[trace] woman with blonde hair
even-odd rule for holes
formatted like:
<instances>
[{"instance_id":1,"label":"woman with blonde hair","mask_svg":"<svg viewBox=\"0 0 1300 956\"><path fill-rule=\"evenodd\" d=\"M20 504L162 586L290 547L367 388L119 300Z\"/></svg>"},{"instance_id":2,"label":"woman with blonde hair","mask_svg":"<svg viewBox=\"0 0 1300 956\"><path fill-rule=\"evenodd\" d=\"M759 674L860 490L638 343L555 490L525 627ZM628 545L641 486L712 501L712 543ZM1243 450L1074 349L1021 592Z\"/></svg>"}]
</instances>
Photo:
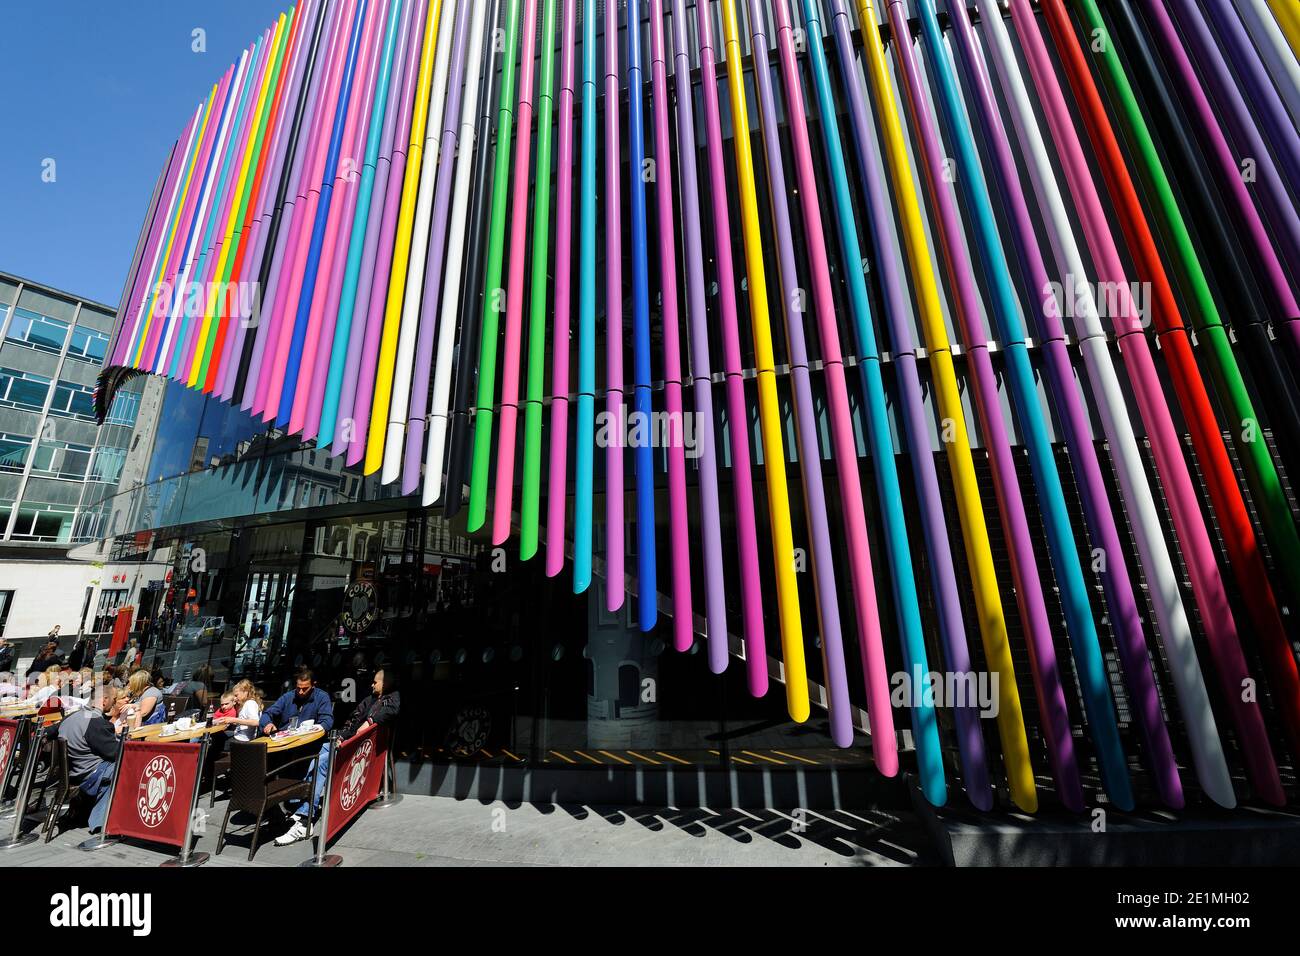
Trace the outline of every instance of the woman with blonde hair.
<instances>
[{"instance_id":1,"label":"woman with blonde hair","mask_svg":"<svg viewBox=\"0 0 1300 956\"><path fill-rule=\"evenodd\" d=\"M126 705L123 709L128 711L134 708L134 713L130 719L130 729L150 724L161 722L165 716L165 709L162 704L162 691L155 685L150 670L142 668L132 673L128 679L125 694Z\"/></svg>"},{"instance_id":2,"label":"woman with blonde hair","mask_svg":"<svg viewBox=\"0 0 1300 956\"><path fill-rule=\"evenodd\" d=\"M223 718L222 722L234 730L233 739L240 741L251 741L256 734L260 716L264 705L261 693L249 679L242 679L231 690L238 708L238 716Z\"/></svg>"}]
</instances>

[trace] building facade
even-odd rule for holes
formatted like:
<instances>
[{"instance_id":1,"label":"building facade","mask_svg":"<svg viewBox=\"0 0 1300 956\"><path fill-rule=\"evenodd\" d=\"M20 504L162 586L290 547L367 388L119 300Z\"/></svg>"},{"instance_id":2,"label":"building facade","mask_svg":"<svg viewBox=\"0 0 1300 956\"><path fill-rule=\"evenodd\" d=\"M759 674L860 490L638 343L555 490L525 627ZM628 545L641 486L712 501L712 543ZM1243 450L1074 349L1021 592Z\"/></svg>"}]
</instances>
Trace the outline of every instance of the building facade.
<instances>
[{"instance_id":1,"label":"building facade","mask_svg":"<svg viewBox=\"0 0 1300 956\"><path fill-rule=\"evenodd\" d=\"M1151 18L1096 5L774 0L702 2L303 0L249 46L190 118L160 173L114 325L98 408L137 393L141 407L118 488L79 511L80 554L122 571L139 638L172 670L204 663L275 687L305 664L345 699L377 668L397 669L409 690L397 748L408 760L623 772L684 765L716 769L855 765L913 774L925 799L1036 809L1042 796L1065 806L1284 803L1300 737L1295 611L1300 558L1293 493L1300 324L1286 261L1296 195L1278 170L1299 159L1277 125L1160 108L1165 100L1226 104L1250 93L1251 74L1227 68L1203 79L1190 64L1253 56L1229 8L1152 4ZM1202 141L1263 143L1272 172L1252 194ZM1260 270L1236 270L1223 257L1247 242ZM1163 155L1190 186L1171 187Z\"/></svg>"},{"instance_id":2,"label":"building facade","mask_svg":"<svg viewBox=\"0 0 1300 956\"><path fill-rule=\"evenodd\" d=\"M0 635L9 639L44 636L57 624L68 639L93 626L100 569L65 558L69 548L86 540L75 532L84 502L96 502L118 487L127 450L122 438L135 428L138 394L123 393L115 400L102 428L96 419L93 392L105 359L115 312L113 307L90 301L14 276L0 273Z\"/></svg>"}]
</instances>

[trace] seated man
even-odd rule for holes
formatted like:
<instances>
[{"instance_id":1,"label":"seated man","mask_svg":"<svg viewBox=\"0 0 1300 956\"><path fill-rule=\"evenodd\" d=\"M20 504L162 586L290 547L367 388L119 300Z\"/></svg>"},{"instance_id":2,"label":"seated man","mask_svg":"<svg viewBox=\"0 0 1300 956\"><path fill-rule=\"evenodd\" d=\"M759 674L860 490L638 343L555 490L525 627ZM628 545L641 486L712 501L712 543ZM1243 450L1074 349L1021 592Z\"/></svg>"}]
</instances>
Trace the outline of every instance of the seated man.
<instances>
[{"instance_id":1,"label":"seated man","mask_svg":"<svg viewBox=\"0 0 1300 956\"><path fill-rule=\"evenodd\" d=\"M120 745L112 724L105 715L112 710L118 695L117 688L106 686L99 690L95 700L89 705L64 718L59 724L58 735L66 741L70 784L80 787L80 792L96 801L89 817L89 827L93 833L103 827L108 811L108 800L114 767L120 750Z\"/></svg>"},{"instance_id":2,"label":"seated man","mask_svg":"<svg viewBox=\"0 0 1300 956\"><path fill-rule=\"evenodd\" d=\"M280 726L296 718L300 722L311 719L327 733L333 728L333 701L329 694L316 686L313 672L304 666L295 673L295 688L284 694L262 712L259 721L260 730L268 735L276 733ZM286 845L306 837L305 819L308 808L301 805L295 813L289 830L275 841L279 845ZM318 797L328 764L329 746L327 741L320 749L317 760L309 764L307 776L314 774L318 761L321 767L314 797Z\"/></svg>"}]
</instances>

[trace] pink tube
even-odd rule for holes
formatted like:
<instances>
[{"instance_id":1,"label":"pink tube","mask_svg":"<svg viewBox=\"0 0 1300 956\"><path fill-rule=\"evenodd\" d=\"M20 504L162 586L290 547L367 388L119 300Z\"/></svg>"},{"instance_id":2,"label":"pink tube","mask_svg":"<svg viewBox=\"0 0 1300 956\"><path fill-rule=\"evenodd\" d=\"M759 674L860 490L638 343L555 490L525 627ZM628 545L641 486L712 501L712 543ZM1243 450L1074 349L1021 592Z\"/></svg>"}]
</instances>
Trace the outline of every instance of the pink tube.
<instances>
[{"instance_id":1,"label":"pink tube","mask_svg":"<svg viewBox=\"0 0 1300 956\"><path fill-rule=\"evenodd\" d=\"M625 536L623 448L621 434L623 415L623 367L622 278L619 103L620 87L618 72L618 4L606 3L605 34L605 221L607 266L606 273L606 406L607 428L620 428L620 435L608 441L606 449L606 483L607 611L614 612L621 607L625 598L624 568Z\"/></svg>"},{"instance_id":2,"label":"pink tube","mask_svg":"<svg viewBox=\"0 0 1300 956\"><path fill-rule=\"evenodd\" d=\"M498 447L493 504L492 543L499 546L509 538L513 498L522 326L522 308L526 293L524 278L528 224L528 196L537 29L537 0L525 0L522 27L522 45L519 86L517 100L513 195L511 202L510 243L501 392L499 413ZM545 251L549 236L535 237ZM549 171L539 171L538 175L549 175Z\"/></svg>"},{"instance_id":3,"label":"pink tube","mask_svg":"<svg viewBox=\"0 0 1300 956\"><path fill-rule=\"evenodd\" d=\"M545 573L549 578L558 575L563 568L565 557L564 545L567 493L568 407L572 263L573 151L573 120L575 93L575 53L577 22L576 0L564 0L558 105L558 167L554 326L552 342L552 371Z\"/></svg>"}]
</instances>

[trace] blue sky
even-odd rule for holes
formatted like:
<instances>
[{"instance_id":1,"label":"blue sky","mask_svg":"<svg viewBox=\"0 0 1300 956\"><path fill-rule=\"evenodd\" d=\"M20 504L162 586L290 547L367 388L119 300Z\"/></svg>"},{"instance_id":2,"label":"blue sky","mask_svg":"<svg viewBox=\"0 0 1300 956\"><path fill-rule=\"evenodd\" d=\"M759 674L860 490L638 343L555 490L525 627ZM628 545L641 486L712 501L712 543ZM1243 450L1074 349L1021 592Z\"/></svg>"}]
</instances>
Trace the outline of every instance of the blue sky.
<instances>
[{"instance_id":1,"label":"blue sky","mask_svg":"<svg viewBox=\"0 0 1300 956\"><path fill-rule=\"evenodd\" d=\"M4 91L4 109L0 114L0 270L116 306L157 175L190 114L238 53L292 4L292 0L2 0L0 8L0 90ZM193 52L193 30L206 31L206 53ZM47 159L54 159L54 182L42 181Z\"/></svg>"}]
</instances>

